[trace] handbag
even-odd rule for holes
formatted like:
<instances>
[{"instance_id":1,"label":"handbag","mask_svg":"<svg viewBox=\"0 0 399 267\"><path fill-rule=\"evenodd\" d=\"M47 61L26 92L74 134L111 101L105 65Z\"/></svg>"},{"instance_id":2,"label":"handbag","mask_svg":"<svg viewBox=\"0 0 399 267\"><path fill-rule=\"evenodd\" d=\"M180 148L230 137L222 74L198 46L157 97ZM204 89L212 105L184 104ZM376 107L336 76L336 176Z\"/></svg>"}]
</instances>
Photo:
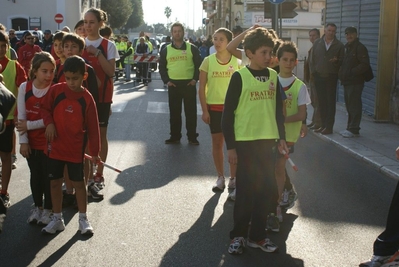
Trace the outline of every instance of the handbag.
<instances>
[{"instance_id":1,"label":"handbag","mask_svg":"<svg viewBox=\"0 0 399 267\"><path fill-rule=\"evenodd\" d=\"M369 65L368 69L364 74L364 80L367 82L371 81L374 77L373 71L370 65Z\"/></svg>"}]
</instances>

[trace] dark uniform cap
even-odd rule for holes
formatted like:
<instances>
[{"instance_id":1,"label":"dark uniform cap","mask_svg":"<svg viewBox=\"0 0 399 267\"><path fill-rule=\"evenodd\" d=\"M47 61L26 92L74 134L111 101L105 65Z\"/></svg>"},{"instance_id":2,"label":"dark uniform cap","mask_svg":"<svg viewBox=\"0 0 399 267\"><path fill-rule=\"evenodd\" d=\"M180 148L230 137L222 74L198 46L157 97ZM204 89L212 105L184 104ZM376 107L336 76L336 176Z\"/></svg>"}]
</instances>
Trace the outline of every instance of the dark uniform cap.
<instances>
[{"instance_id":1,"label":"dark uniform cap","mask_svg":"<svg viewBox=\"0 0 399 267\"><path fill-rule=\"evenodd\" d=\"M357 29L355 27L351 26L349 28L348 26L345 30L345 34L352 33L357 33Z\"/></svg>"},{"instance_id":2,"label":"dark uniform cap","mask_svg":"<svg viewBox=\"0 0 399 267\"><path fill-rule=\"evenodd\" d=\"M238 25L234 27L232 31L234 33L242 33L243 31L243 29Z\"/></svg>"}]
</instances>

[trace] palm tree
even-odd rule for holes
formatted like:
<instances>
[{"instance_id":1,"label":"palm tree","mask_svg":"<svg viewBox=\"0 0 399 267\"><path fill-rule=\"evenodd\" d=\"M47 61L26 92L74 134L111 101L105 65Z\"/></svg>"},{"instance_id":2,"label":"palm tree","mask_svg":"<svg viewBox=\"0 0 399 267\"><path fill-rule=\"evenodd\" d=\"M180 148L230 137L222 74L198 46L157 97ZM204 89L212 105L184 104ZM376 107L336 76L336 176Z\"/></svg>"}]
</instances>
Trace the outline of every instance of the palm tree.
<instances>
[{"instance_id":1,"label":"palm tree","mask_svg":"<svg viewBox=\"0 0 399 267\"><path fill-rule=\"evenodd\" d=\"M167 18L167 22L169 22L169 17L170 17L172 13L172 9L171 8L167 6L168 7L165 7L164 13Z\"/></svg>"}]
</instances>

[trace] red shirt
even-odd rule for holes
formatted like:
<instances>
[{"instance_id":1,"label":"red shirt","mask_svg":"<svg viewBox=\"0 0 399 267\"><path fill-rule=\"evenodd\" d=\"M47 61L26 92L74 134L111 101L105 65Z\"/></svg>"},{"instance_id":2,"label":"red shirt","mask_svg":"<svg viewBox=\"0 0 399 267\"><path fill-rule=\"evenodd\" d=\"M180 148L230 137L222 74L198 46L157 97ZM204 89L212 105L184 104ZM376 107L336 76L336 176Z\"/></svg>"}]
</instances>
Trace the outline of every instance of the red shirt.
<instances>
[{"instance_id":1,"label":"red shirt","mask_svg":"<svg viewBox=\"0 0 399 267\"><path fill-rule=\"evenodd\" d=\"M88 140L88 146L91 155L98 156L100 149L100 138L99 125L95 103L90 93L85 89L81 92L74 92L67 87L66 83L59 83L52 86L44 98L41 110L42 117L46 126L52 123L55 125L57 135L46 149L50 158L76 163L82 163L84 158L84 153L86 144L85 140Z\"/></svg>"},{"instance_id":2,"label":"red shirt","mask_svg":"<svg viewBox=\"0 0 399 267\"><path fill-rule=\"evenodd\" d=\"M25 71L21 64L16 61L15 63L16 65L16 72L15 82L18 88L23 82L27 81L27 76ZM2 69L0 72L1 74L5 68L6 70L6 67L10 60L6 57L5 57L1 60L0 61L1 66L2 64Z\"/></svg>"},{"instance_id":3,"label":"red shirt","mask_svg":"<svg viewBox=\"0 0 399 267\"><path fill-rule=\"evenodd\" d=\"M29 72L31 65L31 61L35 54L35 53L40 52L42 51L40 47L38 45L34 45L32 46L28 44L25 44L25 45L18 49L18 62L22 65L25 70L25 71L29 76Z\"/></svg>"},{"instance_id":4,"label":"red shirt","mask_svg":"<svg viewBox=\"0 0 399 267\"><path fill-rule=\"evenodd\" d=\"M26 84L25 102L26 114L26 119L29 121L35 121L41 119L40 107L44 97L38 98L33 94L32 85L33 81L28 81ZM45 150L47 142L45 135L45 128L40 128L42 129L28 130L28 136L29 144L32 149L41 150Z\"/></svg>"}]
</instances>

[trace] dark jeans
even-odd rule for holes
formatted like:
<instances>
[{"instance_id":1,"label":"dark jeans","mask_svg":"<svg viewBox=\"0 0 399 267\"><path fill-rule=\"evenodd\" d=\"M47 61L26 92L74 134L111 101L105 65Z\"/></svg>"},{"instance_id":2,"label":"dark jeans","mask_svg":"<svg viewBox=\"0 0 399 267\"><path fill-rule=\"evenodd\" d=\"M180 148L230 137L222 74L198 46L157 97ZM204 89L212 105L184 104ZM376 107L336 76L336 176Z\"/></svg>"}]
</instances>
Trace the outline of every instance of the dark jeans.
<instances>
[{"instance_id":1,"label":"dark jeans","mask_svg":"<svg viewBox=\"0 0 399 267\"><path fill-rule=\"evenodd\" d=\"M338 74L330 74L326 77L322 77L317 72L314 76L315 80L316 91L319 103L319 107L321 119L322 127L332 130L334 125L335 120L336 106L336 94L337 90Z\"/></svg>"},{"instance_id":2,"label":"dark jeans","mask_svg":"<svg viewBox=\"0 0 399 267\"><path fill-rule=\"evenodd\" d=\"M147 83L148 81L148 63L137 63L137 69L139 73L139 76L143 79L143 83Z\"/></svg>"},{"instance_id":3,"label":"dark jeans","mask_svg":"<svg viewBox=\"0 0 399 267\"><path fill-rule=\"evenodd\" d=\"M239 237L247 238L248 232L249 222L251 222L249 233L249 238L254 241L259 241L266 238L266 229L267 215L272 212L275 213L278 197L278 191L275 176L276 142L273 140L258 140L254 141L244 141L236 142L237 161L238 159L236 179L236 198L234 208L234 227L230 234L230 238Z\"/></svg>"},{"instance_id":4,"label":"dark jeans","mask_svg":"<svg viewBox=\"0 0 399 267\"><path fill-rule=\"evenodd\" d=\"M347 130L355 134L358 134L360 129L360 123L362 116L362 102L361 97L364 85L364 83L359 84L351 85L344 85L344 96L346 108L348 115Z\"/></svg>"},{"instance_id":5,"label":"dark jeans","mask_svg":"<svg viewBox=\"0 0 399 267\"><path fill-rule=\"evenodd\" d=\"M187 85L188 82L178 83L174 82L176 85L176 87L170 86L168 88L169 108L170 116L170 134L172 139L181 139L182 117L181 115L182 111L182 101L184 104L184 111L186 120L186 124L187 136L189 140L195 139L198 135L196 131L197 123L197 105L196 96L197 94L195 85L191 86Z\"/></svg>"},{"instance_id":6,"label":"dark jeans","mask_svg":"<svg viewBox=\"0 0 399 267\"><path fill-rule=\"evenodd\" d=\"M399 182L398 182L394 195L392 199L387 219L386 227L384 231L380 234L374 243L374 255L383 256L389 256L395 254L399 249Z\"/></svg>"},{"instance_id":7,"label":"dark jeans","mask_svg":"<svg viewBox=\"0 0 399 267\"><path fill-rule=\"evenodd\" d=\"M310 84L310 94L311 104L313 108L313 110L312 123L313 123L318 126L321 126L321 120L320 116L319 103L315 86L314 81L311 81Z\"/></svg>"},{"instance_id":8,"label":"dark jeans","mask_svg":"<svg viewBox=\"0 0 399 267\"><path fill-rule=\"evenodd\" d=\"M36 207L42 207L45 209L52 209L51 195L50 190L50 180L48 179L47 168L47 157L42 150L36 150L32 149L32 152L27 160L31 175L30 179L30 183L32 194L33 199ZM43 203L43 194L44 196L44 206Z\"/></svg>"}]
</instances>

